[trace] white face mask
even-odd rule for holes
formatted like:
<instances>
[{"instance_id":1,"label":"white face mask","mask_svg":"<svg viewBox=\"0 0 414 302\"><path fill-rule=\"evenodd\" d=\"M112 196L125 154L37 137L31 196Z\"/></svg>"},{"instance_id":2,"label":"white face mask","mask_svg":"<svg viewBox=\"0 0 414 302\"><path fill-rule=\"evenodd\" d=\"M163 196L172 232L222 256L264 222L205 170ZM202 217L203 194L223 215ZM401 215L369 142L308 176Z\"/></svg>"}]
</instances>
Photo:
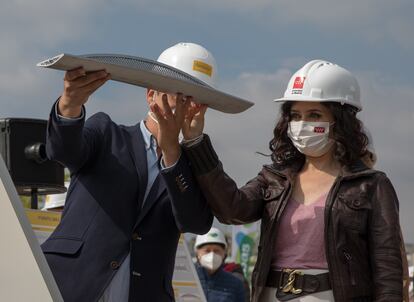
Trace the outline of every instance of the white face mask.
<instances>
[{"instance_id":1,"label":"white face mask","mask_svg":"<svg viewBox=\"0 0 414 302\"><path fill-rule=\"evenodd\" d=\"M207 269L214 271L215 271L221 266L223 262L223 258L219 255L213 252L211 252L202 256L201 256L199 261L201 265Z\"/></svg>"},{"instance_id":2,"label":"white face mask","mask_svg":"<svg viewBox=\"0 0 414 302\"><path fill-rule=\"evenodd\" d=\"M150 112L149 110L148 115L155 123L159 124L159 123L155 115L151 110Z\"/></svg>"},{"instance_id":3,"label":"white face mask","mask_svg":"<svg viewBox=\"0 0 414 302\"><path fill-rule=\"evenodd\" d=\"M311 157L319 157L327 153L333 145L335 141L329 137L329 129L331 124L328 122L317 122L295 121L290 121L288 129L288 136L291 140L293 144L299 152Z\"/></svg>"},{"instance_id":4,"label":"white face mask","mask_svg":"<svg viewBox=\"0 0 414 302\"><path fill-rule=\"evenodd\" d=\"M159 124L159 123L154 113L153 111L152 113L151 109L148 113L148 115L155 123ZM173 108L171 109L173 114L175 114L176 108ZM152 102L155 102L155 99L153 95L152 100Z\"/></svg>"}]
</instances>

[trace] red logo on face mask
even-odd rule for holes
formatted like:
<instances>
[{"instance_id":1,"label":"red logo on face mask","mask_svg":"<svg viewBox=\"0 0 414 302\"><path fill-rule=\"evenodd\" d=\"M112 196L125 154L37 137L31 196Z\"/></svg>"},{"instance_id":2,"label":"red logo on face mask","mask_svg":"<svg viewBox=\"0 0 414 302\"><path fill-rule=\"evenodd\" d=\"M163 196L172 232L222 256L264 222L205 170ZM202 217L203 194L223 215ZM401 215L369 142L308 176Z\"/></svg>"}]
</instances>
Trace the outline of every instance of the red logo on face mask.
<instances>
[{"instance_id":1,"label":"red logo on face mask","mask_svg":"<svg viewBox=\"0 0 414 302\"><path fill-rule=\"evenodd\" d=\"M296 77L294 81L293 88L294 89L303 89L304 81L305 81L305 77L301 78L303 77Z\"/></svg>"},{"instance_id":2,"label":"red logo on face mask","mask_svg":"<svg viewBox=\"0 0 414 302\"><path fill-rule=\"evenodd\" d=\"M324 133L325 132L325 128L323 127L314 127L314 132L317 133Z\"/></svg>"}]
</instances>

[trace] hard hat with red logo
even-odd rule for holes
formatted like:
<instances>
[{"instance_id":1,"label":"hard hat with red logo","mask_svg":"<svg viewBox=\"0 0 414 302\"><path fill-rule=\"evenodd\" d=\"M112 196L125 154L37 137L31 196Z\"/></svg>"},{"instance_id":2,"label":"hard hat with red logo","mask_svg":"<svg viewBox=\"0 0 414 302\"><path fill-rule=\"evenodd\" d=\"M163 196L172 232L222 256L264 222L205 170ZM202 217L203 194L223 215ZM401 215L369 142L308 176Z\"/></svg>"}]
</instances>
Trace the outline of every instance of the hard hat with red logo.
<instances>
[{"instance_id":1,"label":"hard hat with red logo","mask_svg":"<svg viewBox=\"0 0 414 302\"><path fill-rule=\"evenodd\" d=\"M195 250L206 244L218 244L223 245L225 250L227 247L227 243L225 237L225 236L218 228L212 227L209 232L203 235L197 235L194 247Z\"/></svg>"},{"instance_id":2,"label":"hard hat with red logo","mask_svg":"<svg viewBox=\"0 0 414 302\"><path fill-rule=\"evenodd\" d=\"M216 81L217 67L215 59L209 51L200 45L193 43L178 43L162 52L157 61L173 67L185 72L195 77L212 87L216 87Z\"/></svg>"},{"instance_id":3,"label":"hard hat with red logo","mask_svg":"<svg viewBox=\"0 0 414 302\"><path fill-rule=\"evenodd\" d=\"M347 70L333 63L322 60L314 60L307 63L292 76L283 97L275 100L276 102L295 101L324 102L338 102L342 104L348 104L354 106L358 111L362 111L362 105L360 99L360 87L355 77Z\"/></svg>"}]
</instances>

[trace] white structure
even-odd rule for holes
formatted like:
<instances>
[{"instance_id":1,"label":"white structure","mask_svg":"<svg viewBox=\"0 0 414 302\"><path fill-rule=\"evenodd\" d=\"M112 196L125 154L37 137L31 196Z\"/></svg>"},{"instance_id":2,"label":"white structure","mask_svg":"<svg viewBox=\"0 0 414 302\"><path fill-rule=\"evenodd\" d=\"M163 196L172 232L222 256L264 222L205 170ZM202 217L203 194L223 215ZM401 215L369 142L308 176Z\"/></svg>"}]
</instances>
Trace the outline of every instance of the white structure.
<instances>
[{"instance_id":1,"label":"white structure","mask_svg":"<svg viewBox=\"0 0 414 302\"><path fill-rule=\"evenodd\" d=\"M0 261L0 301L9 301L18 302L22 301L63 302L62 298L52 274L31 227L6 166L0 155L0 236L1 240L0 245L1 254Z\"/></svg>"}]
</instances>

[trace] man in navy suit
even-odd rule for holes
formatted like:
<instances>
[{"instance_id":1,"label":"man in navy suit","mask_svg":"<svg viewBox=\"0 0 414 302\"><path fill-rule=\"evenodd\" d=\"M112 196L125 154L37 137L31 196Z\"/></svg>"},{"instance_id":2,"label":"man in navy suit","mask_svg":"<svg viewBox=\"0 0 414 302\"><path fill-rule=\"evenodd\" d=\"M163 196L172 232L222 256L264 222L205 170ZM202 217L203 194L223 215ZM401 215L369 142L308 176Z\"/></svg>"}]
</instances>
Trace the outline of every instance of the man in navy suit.
<instances>
[{"instance_id":1,"label":"man in navy suit","mask_svg":"<svg viewBox=\"0 0 414 302\"><path fill-rule=\"evenodd\" d=\"M177 245L181 232L204 234L210 229L213 217L192 175L190 164L180 146L178 136L183 124L185 113L190 108L191 98L180 94L171 95L147 89L147 101L151 111L147 118L134 126L129 127L115 124L106 113L97 113L85 121L85 104L91 94L111 78L105 71L86 73L82 67L65 73L63 93L51 110L47 133L47 152L49 157L60 162L71 171L71 181L61 222L49 239L41 245L65 302L77 301L121 302L134 301L150 302L175 301L171 283ZM175 48L175 61L206 60L205 49L198 45L187 43ZM201 70L202 78L206 75L205 70ZM193 75L197 76L197 70L193 70Z\"/></svg>"}]
</instances>

